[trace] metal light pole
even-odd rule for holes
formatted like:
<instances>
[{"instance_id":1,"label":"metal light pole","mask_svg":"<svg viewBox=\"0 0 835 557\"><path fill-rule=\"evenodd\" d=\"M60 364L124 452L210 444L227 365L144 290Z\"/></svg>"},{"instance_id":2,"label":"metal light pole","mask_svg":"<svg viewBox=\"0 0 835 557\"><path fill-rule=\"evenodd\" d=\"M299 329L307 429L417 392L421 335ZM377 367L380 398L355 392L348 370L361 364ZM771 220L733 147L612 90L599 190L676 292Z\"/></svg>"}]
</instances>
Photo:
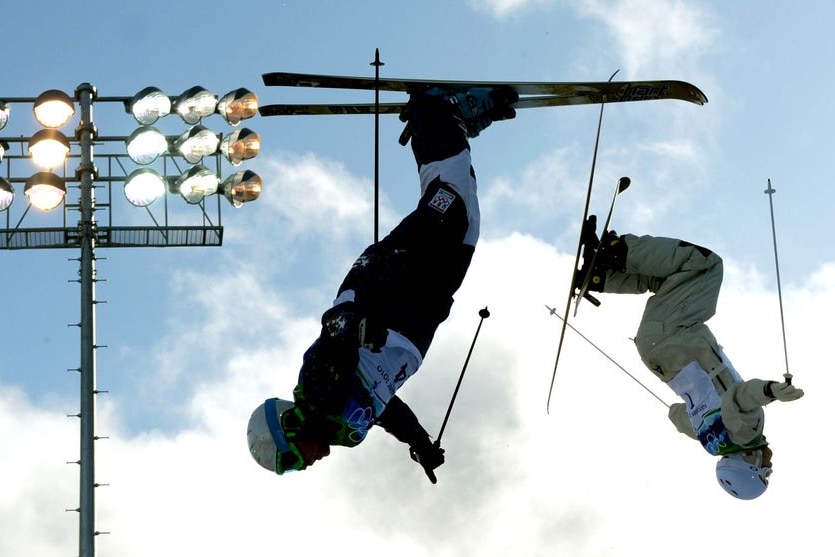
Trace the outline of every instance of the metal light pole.
<instances>
[{"instance_id":1,"label":"metal light pole","mask_svg":"<svg viewBox=\"0 0 835 557\"><path fill-rule=\"evenodd\" d=\"M95 192L93 182L95 170L93 159L93 140L95 132L93 121L93 102L95 90L88 82L78 87L76 94L80 104L80 123L78 128L81 156L78 172L80 183L80 219L78 225L81 254L80 259L81 339L80 356L80 464L79 551L81 557L95 555L95 443L97 378L96 371L95 252Z\"/></svg>"},{"instance_id":2,"label":"metal light pole","mask_svg":"<svg viewBox=\"0 0 835 557\"><path fill-rule=\"evenodd\" d=\"M6 227L0 229L0 249L80 248L79 268L80 300L80 412L72 415L80 419L80 440L79 469L79 507L69 510L79 512L79 557L95 557L95 537L106 532L96 531L96 486L95 456L96 428L96 397L100 392L97 387L96 292L97 273L95 250L99 247L221 246L223 230L220 220L220 196L226 196L234 206L256 199L260 193L260 178L251 173L245 175L248 181L244 181L239 171L219 187L216 213L207 212L209 197L190 198L176 188L174 178L166 175L171 166L180 171L179 155L174 148L175 142L168 138L168 150L161 154L164 178L168 185L162 218L145 206L152 224L146 226L114 226L113 219L114 199L111 184L128 181L124 167L129 155L122 153L104 153L97 158L107 160L107 175L99 176L95 163L94 146L125 142L128 137L99 137L93 117L93 105L98 102L114 102L122 104L129 110L130 97L98 98L95 86L84 82L75 90L75 99L79 107L79 120L74 143L78 148L78 165L73 176L55 177L65 184L77 183L79 195L77 205L65 197L63 227L26 228L21 226L33 204L27 205L19 221L13 226L6 206ZM200 225L173 225L169 220L168 196L177 193L198 209ZM12 167L28 157L0 151L0 160L5 159L6 177L0 176L0 195L15 183L31 184L24 178L12 176ZM0 111L14 102L35 103L36 98L0 98ZM0 138L0 145L5 146L34 139L22 137ZM67 210L77 210L79 214L77 226L67 225ZM218 176L221 170L221 152L211 153ZM97 207L96 188L107 190L101 205ZM250 115L232 121L227 114L223 117L232 125L255 114L250 106ZM96 218L97 210L107 213L108 218L100 224ZM96 186L96 182L103 182L107 186ZM0 115L8 120L9 112ZM0 129L7 122L0 120ZM240 164L240 157L231 164ZM120 168L123 173L113 175Z\"/></svg>"}]
</instances>

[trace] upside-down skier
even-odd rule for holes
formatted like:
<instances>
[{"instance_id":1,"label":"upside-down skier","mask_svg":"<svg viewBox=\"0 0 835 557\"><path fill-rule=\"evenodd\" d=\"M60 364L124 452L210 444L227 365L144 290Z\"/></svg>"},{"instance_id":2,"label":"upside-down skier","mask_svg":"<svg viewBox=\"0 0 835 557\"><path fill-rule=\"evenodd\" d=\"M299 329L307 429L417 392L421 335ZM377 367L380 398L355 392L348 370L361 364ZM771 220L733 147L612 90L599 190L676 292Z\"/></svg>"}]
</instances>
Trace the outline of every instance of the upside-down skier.
<instances>
[{"instance_id":1,"label":"upside-down skier","mask_svg":"<svg viewBox=\"0 0 835 557\"><path fill-rule=\"evenodd\" d=\"M600 243L594 230L594 219L589 219L583 229L584 265L576 274L574 287L578 289L590 272L589 291L625 294L651 293L634 340L640 356L645 365L684 401L670 405L669 417L679 431L700 442L707 452L720 458L716 466L716 476L723 489L733 496L742 499L753 499L765 492L772 469L772 452L763 433L764 419L763 407L776 400L793 401L803 396L803 391L792 385L789 376L782 382L759 379L743 380L705 323L715 312L723 274L723 263L719 256L706 248L677 239L605 232Z\"/></svg>"},{"instance_id":2,"label":"upside-down skier","mask_svg":"<svg viewBox=\"0 0 835 557\"><path fill-rule=\"evenodd\" d=\"M253 458L263 467L277 474L304 469L330 453L330 445L354 447L364 440L371 426L379 425L409 447L411 457L419 464L433 484L437 482L434 470L444 462L444 450L432 440L409 407L394 393L419 369L439 324L448 317L455 293L465 277L479 236L480 214L468 140L497 120L514 118L512 104L519 96L506 88L480 88L453 94L436 88L412 94L402 117L411 133L411 145L418 167L421 196L416 209L404 218L388 236L365 249L342 282L332 307L323 313L321 333L305 353L292 401L272 397L254 409L248 425L248 445Z\"/></svg>"}]
</instances>

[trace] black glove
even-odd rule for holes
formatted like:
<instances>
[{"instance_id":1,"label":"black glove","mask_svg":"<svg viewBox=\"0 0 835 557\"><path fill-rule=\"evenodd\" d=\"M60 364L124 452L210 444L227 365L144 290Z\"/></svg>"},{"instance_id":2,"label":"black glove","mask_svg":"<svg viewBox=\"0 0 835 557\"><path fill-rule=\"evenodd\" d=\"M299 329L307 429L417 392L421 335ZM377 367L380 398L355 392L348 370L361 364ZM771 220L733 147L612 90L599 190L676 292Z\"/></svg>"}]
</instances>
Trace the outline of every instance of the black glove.
<instances>
[{"instance_id":1,"label":"black glove","mask_svg":"<svg viewBox=\"0 0 835 557\"><path fill-rule=\"evenodd\" d=\"M344 347L353 349L363 345L373 351L377 351L385 345L388 332L387 328L383 325L383 320L373 315L364 315L354 302L344 302L327 310L322 317L322 325L321 338L327 343L340 345Z\"/></svg>"},{"instance_id":2,"label":"black glove","mask_svg":"<svg viewBox=\"0 0 835 557\"><path fill-rule=\"evenodd\" d=\"M427 476L432 484L437 484L437 479L433 471L445 462L444 451L440 446L440 440L430 443L427 439L425 444L421 444L420 447L410 446L410 455L413 460L422 466Z\"/></svg>"},{"instance_id":3,"label":"black glove","mask_svg":"<svg viewBox=\"0 0 835 557\"><path fill-rule=\"evenodd\" d=\"M362 317L358 314L356 306L354 302L344 302L328 309L323 315L321 320L322 326L320 337L324 342L359 346L359 327Z\"/></svg>"}]
</instances>

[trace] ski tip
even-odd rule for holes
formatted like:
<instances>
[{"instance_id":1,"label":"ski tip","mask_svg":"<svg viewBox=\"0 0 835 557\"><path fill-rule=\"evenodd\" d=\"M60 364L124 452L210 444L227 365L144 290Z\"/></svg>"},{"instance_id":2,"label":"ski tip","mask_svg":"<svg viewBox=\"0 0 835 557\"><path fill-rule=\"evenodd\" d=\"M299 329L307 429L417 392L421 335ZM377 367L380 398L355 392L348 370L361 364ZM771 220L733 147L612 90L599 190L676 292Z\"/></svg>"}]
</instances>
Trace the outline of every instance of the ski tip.
<instances>
[{"instance_id":1,"label":"ski tip","mask_svg":"<svg viewBox=\"0 0 835 557\"><path fill-rule=\"evenodd\" d=\"M708 103L708 99L706 95L697 87L695 85L689 84L692 88L693 92L693 97L692 102L702 106Z\"/></svg>"}]
</instances>

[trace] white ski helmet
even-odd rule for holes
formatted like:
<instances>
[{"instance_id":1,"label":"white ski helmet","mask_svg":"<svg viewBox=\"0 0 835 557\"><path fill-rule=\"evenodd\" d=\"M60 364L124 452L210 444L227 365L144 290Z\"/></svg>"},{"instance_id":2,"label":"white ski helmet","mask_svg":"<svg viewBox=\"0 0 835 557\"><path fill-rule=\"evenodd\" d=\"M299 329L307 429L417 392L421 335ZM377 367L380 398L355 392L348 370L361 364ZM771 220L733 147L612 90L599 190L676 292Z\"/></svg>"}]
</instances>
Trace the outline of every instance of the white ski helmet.
<instances>
[{"instance_id":1,"label":"white ski helmet","mask_svg":"<svg viewBox=\"0 0 835 557\"><path fill-rule=\"evenodd\" d=\"M763 465L763 449L757 449L752 451L746 451L725 455L717 462L716 471L717 480L723 489L734 497L745 500L755 499L764 493L768 486L769 477L772 471L771 467ZM745 453L756 455L756 459L753 463L745 458Z\"/></svg>"},{"instance_id":2,"label":"white ski helmet","mask_svg":"<svg viewBox=\"0 0 835 557\"><path fill-rule=\"evenodd\" d=\"M305 468L305 461L295 443L288 442L282 423L282 413L295 408L295 403L277 398L272 398L266 400L253 411L248 424L247 434L249 449L252 456L257 463L269 471L279 474L286 472Z\"/></svg>"}]
</instances>

